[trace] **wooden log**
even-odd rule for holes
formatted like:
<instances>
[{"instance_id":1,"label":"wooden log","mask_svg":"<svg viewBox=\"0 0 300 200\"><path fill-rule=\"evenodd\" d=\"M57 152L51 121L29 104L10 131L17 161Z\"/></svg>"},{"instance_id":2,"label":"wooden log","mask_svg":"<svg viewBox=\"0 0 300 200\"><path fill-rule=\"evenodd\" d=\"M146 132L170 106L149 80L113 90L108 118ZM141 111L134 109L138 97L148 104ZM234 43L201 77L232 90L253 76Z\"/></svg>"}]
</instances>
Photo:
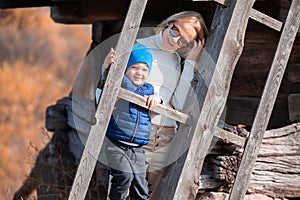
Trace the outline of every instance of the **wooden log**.
<instances>
[{"instance_id":1,"label":"wooden log","mask_svg":"<svg viewBox=\"0 0 300 200\"><path fill-rule=\"evenodd\" d=\"M295 123L290 125L283 127L266 131L264 135L260 149L250 178L250 182L248 192L259 194L265 194L273 197L292 198L300 197L300 157L300 123ZM206 158L201 174L200 181L199 192L201 193L206 190L214 189L216 191L229 191L237 171L242 149L236 149L227 147L231 144L220 141L218 141Z\"/></svg>"},{"instance_id":2,"label":"wooden log","mask_svg":"<svg viewBox=\"0 0 300 200\"><path fill-rule=\"evenodd\" d=\"M256 191L258 193L264 193L271 194L276 197L286 197L291 198L300 197L300 148L299 150L300 142L300 123L296 123L291 125L277 129L270 130L266 132L263 138L261 146L250 178L250 182L249 186L250 190Z\"/></svg>"}]
</instances>

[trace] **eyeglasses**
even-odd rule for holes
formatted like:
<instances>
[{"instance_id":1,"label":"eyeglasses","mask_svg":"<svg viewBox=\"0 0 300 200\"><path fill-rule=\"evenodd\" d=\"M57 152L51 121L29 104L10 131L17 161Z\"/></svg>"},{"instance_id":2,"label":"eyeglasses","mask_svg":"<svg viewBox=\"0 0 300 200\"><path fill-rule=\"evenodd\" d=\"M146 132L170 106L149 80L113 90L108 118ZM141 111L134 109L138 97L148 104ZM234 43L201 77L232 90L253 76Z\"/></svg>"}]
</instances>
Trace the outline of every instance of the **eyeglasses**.
<instances>
[{"instance_id":1,"label":"eyeglasses","mask_svg":"<svg viewBox=\"0 0 300 200\"><path fill-rule=\"evenodd\" d=\"M177 27L173 24L174 25L170 28L169 33L171 36L175 38L176 37L180 37L177 41L177 45L180 47L185 47L189 45L187 44L189 44L187 40L181 36L180 32Z\"/></svg>"}]
</instances>

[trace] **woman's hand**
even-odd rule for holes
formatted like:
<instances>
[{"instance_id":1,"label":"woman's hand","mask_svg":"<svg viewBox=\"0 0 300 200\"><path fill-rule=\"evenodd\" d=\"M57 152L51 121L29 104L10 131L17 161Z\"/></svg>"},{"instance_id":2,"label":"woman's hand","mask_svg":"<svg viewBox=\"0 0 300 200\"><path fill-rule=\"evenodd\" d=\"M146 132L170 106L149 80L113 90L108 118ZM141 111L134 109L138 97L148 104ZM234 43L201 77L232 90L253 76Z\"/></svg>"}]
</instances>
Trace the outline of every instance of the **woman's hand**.
<instances>
[{"instance_id":1,"label":"woman's hand","mask_svg":"<svg viewBox=\"0 0 300 200\"><path fill-rule=\"evenodd\" d=\"M198 62L200 58L201 53L204 45L204 37L202 40L194 41L193 40L193 44L190 50L186 59L192 60L196 62Z\"/></svg>"},{"instance_id":2,"label":"woman's hand","mask_svg":"<svg viewBox=\"0 0 300 200\"><path fill-rule=\"evenodd\" d=\"M103 65L105 70L109 70L111 64L115 64L116 63L115 60L116 51L112 48L111 47L110 51L106 57L104 61L104 64Z\"/></svg>"},{"instance_id":3,"label":"woman's hand","mask_svg":"<svg viewBox=\"0 0 300 200\"><path fill-rule=\"evenodd\" d=\"M147 101L146 102L146 107L147 105L150 110L154 109L156 105L161 103L161 99L159 95L155 94L147 96L145 96L145 97Z\"/></svg>"}]
</instances>

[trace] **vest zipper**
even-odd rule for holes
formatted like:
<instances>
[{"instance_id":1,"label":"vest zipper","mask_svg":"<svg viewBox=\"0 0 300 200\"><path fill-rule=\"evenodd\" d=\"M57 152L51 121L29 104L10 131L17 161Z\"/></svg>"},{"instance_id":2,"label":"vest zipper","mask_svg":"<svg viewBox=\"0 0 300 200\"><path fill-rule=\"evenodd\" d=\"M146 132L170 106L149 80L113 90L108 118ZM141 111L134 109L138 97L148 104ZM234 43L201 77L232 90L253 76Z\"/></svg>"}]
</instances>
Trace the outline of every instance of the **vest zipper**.
<instances>
[{"instance_id":1,"label":"vest zipper","mask_svg":"<svg viewBox=\"0 0 300 200\"><path fill-rule=\"evenodd\" d=\"M139 121L140 115L140 108L141 107L137 106L137 117L136 121L135 126L132 137L131 138L130 142L133 142L134 139L137 131ZM140 87L139 89L140 93L140 95L142 95L142 91Z\"/></svg>"}]
</instances>

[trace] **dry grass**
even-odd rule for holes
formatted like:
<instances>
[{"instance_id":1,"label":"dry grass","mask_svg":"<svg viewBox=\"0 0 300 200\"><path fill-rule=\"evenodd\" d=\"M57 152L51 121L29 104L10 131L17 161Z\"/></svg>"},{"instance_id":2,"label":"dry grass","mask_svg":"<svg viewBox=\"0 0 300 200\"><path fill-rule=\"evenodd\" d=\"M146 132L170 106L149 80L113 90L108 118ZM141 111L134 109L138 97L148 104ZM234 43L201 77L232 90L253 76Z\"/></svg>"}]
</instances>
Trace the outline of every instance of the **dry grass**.
<instances>
[{"instance_id":1,"label":"dry grass","mask_svg":"<svg viewBox=\"0 0 300 200\"><path fill-rule=\"evenodd\" d=\"M63 25L54 23L50 17L49 10L45 8L23 9L0 10L0 94L0 144L1 148L0 167L0 196L6 199L11 199L14 192L19 187L31 168L38 152L50 138L45 133L44 125L45 121L45 110L48 105L52 104L58 99L68 94L71 89L77 71L85 55L90 43L90 30L88 26Z\"/></svg>"}]
</instances>

